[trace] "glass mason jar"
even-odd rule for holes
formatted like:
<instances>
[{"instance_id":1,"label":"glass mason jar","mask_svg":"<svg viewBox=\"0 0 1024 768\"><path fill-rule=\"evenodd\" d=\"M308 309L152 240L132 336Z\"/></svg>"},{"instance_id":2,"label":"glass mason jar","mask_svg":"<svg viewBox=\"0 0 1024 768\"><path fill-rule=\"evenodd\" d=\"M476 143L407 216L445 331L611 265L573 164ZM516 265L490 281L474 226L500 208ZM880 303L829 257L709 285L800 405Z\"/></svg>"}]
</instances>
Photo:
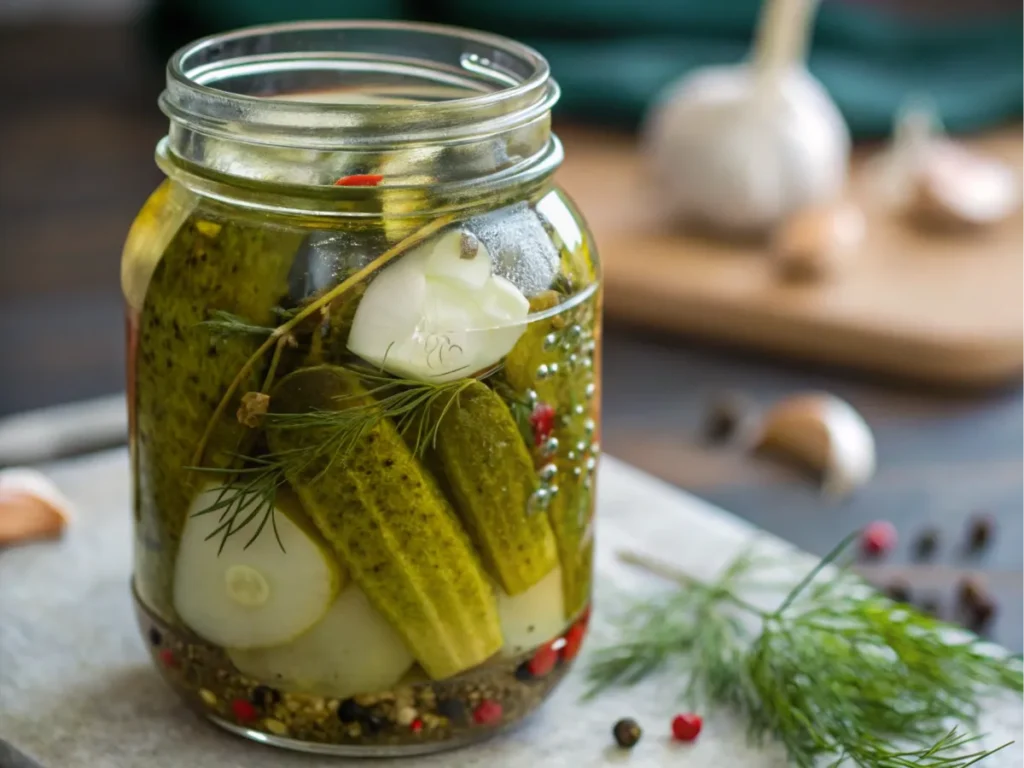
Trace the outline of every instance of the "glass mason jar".
<instances>
[{"instance_id":1,"label":"glass mason jar","mask_svg":"<svg viewBox=\"0 0 1024 768\"><path fill-rule=\"evenodd\" d=\"M508 39L453 28L398 23L328 22L254 28L201 40L173 56L160 104L171 125L156 154L167 179L146 202L127 237L122 272L128 317L129 392L136 542L134 591L141 627L163 676L191 707L229 730L272 744L339 755L423 753L471 742L517 722L538 706L569 669L586 630L591 588L593 484L599 448L599 269L593 243L579 214L551 178L563 155L549 122L558 91L542 56Z\"/></svg>"}]
</instances>

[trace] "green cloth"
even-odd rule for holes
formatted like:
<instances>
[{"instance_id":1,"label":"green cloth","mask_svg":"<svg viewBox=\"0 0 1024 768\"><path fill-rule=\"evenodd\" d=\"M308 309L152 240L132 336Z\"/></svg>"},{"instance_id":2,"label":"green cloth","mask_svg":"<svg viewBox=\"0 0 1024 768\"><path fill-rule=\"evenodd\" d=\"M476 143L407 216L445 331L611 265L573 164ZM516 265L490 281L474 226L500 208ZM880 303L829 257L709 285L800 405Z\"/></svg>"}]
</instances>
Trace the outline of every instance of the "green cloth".
<instances>
[{"instance_id":1,"label":"green cloth","mask_svg":"<svg viewBox=\"0 0 1024 768\"><path fill-rule=\"evenodd\" d=\"M693 67L739 61L746 55L760 6L759 0L499 0L438 0L430 3L411 0L178 0L173 4L205 31L297 18L407 18L443 22L498 32L532 44L548 58L564 93L558 112L605 123L635 125L659 90ZM946 20L900 17L863 2L824 2L819 9L809 67L828 89L857 137L888 134L896 111L907 97L924 96L932 100L950 131L969 131L1020 117L1024 108L1024 67L1022 63L1024 13L1019 8L997 17L962 12Z\"/></svg>"}]
</instances>

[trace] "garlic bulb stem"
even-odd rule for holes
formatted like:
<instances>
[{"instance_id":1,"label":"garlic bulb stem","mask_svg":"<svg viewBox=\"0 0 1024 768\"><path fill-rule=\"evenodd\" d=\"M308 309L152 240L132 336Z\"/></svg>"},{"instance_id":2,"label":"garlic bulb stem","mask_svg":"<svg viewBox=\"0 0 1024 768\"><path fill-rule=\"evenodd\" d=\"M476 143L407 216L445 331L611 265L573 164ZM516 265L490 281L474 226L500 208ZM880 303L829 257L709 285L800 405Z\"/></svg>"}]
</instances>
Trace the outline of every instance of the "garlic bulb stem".
<instances>
[{"instance_id":1,"label":"garlic bulb stem","mask_svg":"<svg viewBox=\"0 0 1024 768\"><path fill-rule=\"evenodd\" d=\"M763 82L770 82L786 72L793 64L804 59L813 22L814 13L818 4L817 0L764 0L756 34L753 56L755 69Z\"/></svg>"}]
</instances>

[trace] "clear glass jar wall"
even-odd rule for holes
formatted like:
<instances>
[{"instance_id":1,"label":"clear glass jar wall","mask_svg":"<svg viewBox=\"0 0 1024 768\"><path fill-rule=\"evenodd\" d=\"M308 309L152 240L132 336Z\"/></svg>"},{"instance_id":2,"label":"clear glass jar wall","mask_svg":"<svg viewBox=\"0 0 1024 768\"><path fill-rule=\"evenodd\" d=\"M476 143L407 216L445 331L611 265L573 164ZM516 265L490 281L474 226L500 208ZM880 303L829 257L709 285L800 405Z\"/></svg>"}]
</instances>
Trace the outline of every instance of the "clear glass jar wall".
<instances>
[{"instance_id":1,"label":"clear glass jar wall","mask_svg":"<svg viewBox=\"0 0 1024 768\"><path fill-rule=\"evenodd\" d=\"M161 103L172 125L156 156L168 178L143 206L126 240L122 273L127 310L136 554L134 592L141 626L159 670L190 706L230 730L281 746L339 754L403 754L432 751L476 740L518 721L538 706L569 669L586 631L591 588L593 489L599 446L600 268L582 218L550 179L562 155L549 121L558 90L536 52L502 38L441 26L340 22L251 29L198 42L173 57Z\"/></svg>"}]
</instances>

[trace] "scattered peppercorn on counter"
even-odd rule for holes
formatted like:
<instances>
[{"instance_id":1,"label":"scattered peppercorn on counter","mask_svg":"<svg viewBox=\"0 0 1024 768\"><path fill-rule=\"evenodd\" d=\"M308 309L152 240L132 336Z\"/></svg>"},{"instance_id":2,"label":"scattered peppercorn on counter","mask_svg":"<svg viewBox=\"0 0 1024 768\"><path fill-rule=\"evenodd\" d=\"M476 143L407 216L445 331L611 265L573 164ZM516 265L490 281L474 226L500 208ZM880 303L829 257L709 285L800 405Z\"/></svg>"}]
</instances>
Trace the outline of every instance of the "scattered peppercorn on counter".
<instances>
[{"instance_id":1,"label":"scattered peppercorn on counter","mask_svg":"<svg viewBox=\"0 0 1024 768\"><path fill-rule=\"evenodd\" d=\"M425 166L416 152L393 148L352 160L355 150L282 154L244 137L253 126L241 120L228 162L222 136L200 120L170 115L195 136L183 143L174 129L157 154L169 177L140 212L125 248L123 275L128 315L130 415L136 526L135 591L138 615L159 669L189 705L230 730L293 748L348 754L423 752L474 740L525 717L568 671L588 624L593 543L593 487L599 449L599 266L584 223L550 178L561 155L544 110L524 116L513 110L505 134L482 126L478 148L442 145ZM499 164L480 177L479 195L443 178L477 172L473 151ZM287 27L251 33L285 49L311 30ZM324 106L293 97L271 106L310 111ZM186 71L187 50L172 62L171 77ZM275 171L283 157L294 157L298 170ZM488 41L533 55L510 41L479 35ZM206 154L183 161L202 137ZM387 104L369 90L361 105ZM536 141L540 155L518 144ZM427 36L452 35L425 27Z\"/></svg>"}]
</instances>

